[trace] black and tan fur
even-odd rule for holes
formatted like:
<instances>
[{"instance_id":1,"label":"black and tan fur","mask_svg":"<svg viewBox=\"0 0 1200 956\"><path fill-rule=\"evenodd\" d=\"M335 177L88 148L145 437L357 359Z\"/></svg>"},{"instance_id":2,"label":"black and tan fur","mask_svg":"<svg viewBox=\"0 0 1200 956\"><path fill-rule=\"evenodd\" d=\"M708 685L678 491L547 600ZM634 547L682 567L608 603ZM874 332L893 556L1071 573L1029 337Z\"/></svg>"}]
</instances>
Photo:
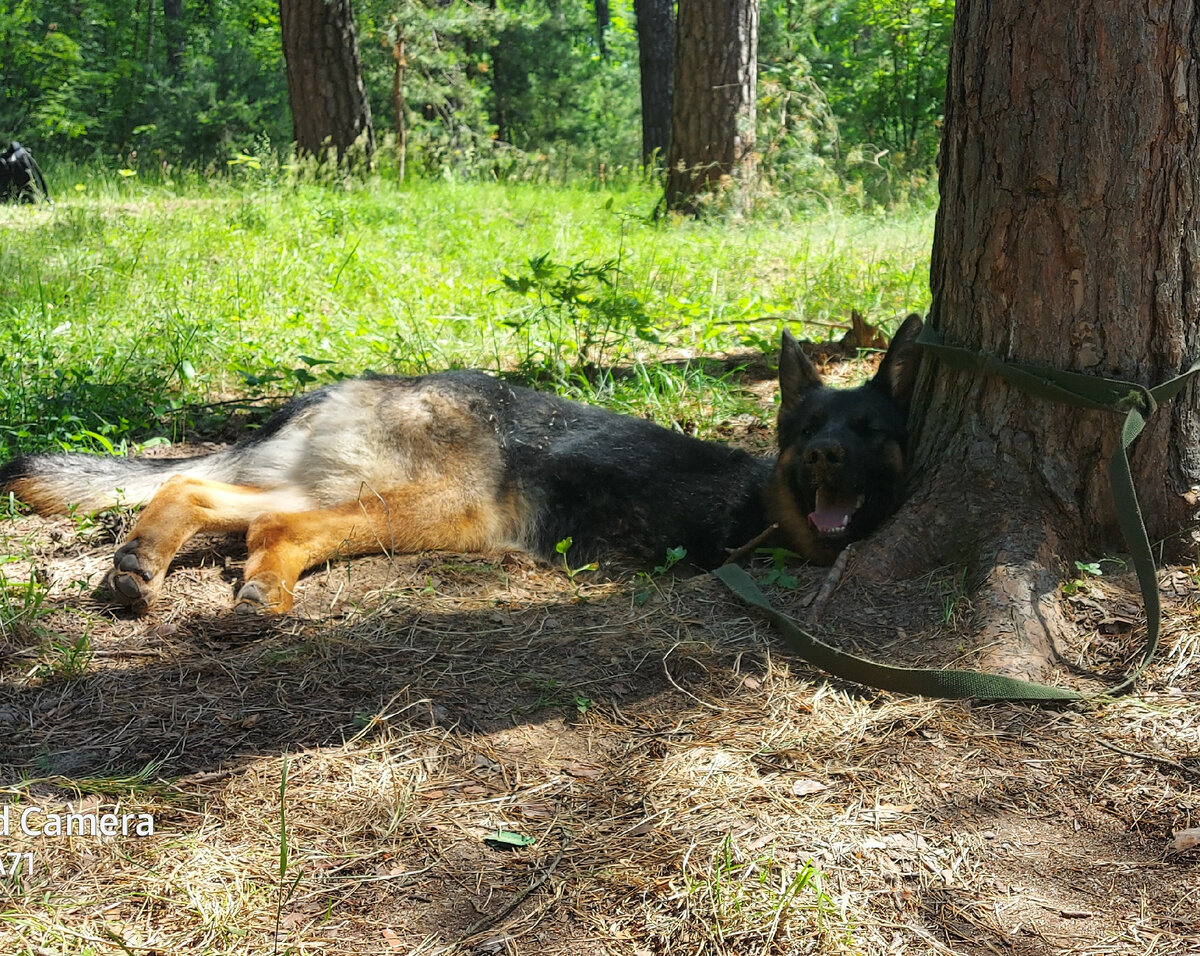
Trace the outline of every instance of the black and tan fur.
<instances>
[{"instance_id":1,"label":"black and tan fur","mask_svg":"<svg viewBox=\"0 0 1200 956\"><path fill-rule=\"evenodd\" d=\"M225 450L191 459L116 458L77 454L25 456L0 467L0 486L41 513L99 509L119 504L146 504L128 538L118 549L107 581L117 602L143 611L159 591L174 555L195 533L245 532L249 554L237 603L244 608L282 614L292 606L295 583L304 570L332 558L383 552L521 550L553 560L559 540L572 537L571 562L609 559L645 567L662 560L668 548L683 547L691 564L712 568L774 520L782 527L782 542L810 560L827 563L848 542L872 532L898 505L904 474L905 419L920 320L911 316L899 332L874 379L854 390L827 389L792 337L785 333L780 356L779 461L757 458L738 448L692 438L646 421L515 386L480 372L456 371L412 378L372 377L343 381L294 400L254 434Z\"/></svg>"}]
</instances>

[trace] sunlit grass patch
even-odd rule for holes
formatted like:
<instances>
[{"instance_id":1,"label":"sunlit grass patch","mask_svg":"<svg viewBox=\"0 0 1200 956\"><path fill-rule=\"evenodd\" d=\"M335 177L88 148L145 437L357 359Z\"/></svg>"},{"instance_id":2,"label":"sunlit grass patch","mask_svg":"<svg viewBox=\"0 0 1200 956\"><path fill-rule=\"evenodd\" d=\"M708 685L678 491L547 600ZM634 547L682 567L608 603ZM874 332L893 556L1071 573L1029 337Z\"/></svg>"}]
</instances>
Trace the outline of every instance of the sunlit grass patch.
<instances>
[{"instance_id":1,"label":"sunlit grass patch","mask_svg":"<svg viewBox=\"0 0 1200 956\"><path fill-rule=\"evenodd\" d=\"M650 220L656 194L646 188L618 192L539 186L433 183L342 190L314 185L236 188L225 181L154 186L114 175L84 179L54 207L0 207L0 455L46 446L91 447L157 432L178 439L205 423L195 406L233 398L285 394L362 370L411 373L462 365L530 372L551 384L569 382L572 373L596 364L651 362L671 348L712 355L746 345L771 352L785 320L802 335L824 339L855 308L883 322L925 305L930 215L915 212L896 219L830 216L807 222Z\"/></svg>"}]
</instances>

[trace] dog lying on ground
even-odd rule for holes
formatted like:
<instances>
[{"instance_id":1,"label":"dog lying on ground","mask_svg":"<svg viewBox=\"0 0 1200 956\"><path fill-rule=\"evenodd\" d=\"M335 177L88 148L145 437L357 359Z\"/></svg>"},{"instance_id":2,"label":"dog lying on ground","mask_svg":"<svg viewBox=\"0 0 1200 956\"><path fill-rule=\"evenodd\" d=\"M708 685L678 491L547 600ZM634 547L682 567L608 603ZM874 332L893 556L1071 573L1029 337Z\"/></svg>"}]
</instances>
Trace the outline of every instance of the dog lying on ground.
<instances>
[{"instance_id":1,"label":"dog lying on ground","mask_svg":"<svg viewBox=\"0 0 1200 956\"><path fill-rule=\"evenodd\" d=\"M121 458L78 454L36 454L0 466L0 486L42 514L144 504L144 509L115 556L107 581L115 601L143 613L155 597L178 550L198 532L245 533L249 553L236 603L240 609L280 614L291 609L297 579L306 569L330 559L371 553L519 549L553 561L559 541L571 537L570 561L608 560L650 567L671 548L684 547L688 563L712 569L774 521L777 541L812 562L829 563L845 545L874 531L900 503L905 471L906 414L915 375L920 317L910 316L899 330L872 380L852 390L828 389L791 334L783 332L779 378L778 459L760 459L732 446L696 439L643 420L508 384L481 372L453 371L413 378L367 377L326 386L290 402L255 433L223 451L188 459Z\"/></svg>"}]
</instances>

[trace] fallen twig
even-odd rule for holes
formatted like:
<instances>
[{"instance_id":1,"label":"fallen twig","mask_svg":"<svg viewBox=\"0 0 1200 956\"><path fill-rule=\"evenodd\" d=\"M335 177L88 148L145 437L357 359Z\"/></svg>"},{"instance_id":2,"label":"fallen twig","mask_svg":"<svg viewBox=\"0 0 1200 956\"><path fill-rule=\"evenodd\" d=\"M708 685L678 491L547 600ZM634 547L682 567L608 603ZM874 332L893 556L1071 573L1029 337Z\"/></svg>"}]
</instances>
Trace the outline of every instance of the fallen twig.
<instances>
[{"instance_id":1,"label":"fallen twig","mask_svg":"<svg viewBox=\"0 0 1200 956\"><path fill-rule=\"evenodd\" d=\"M723 564L729 564L739 562L751 554L777 531L779 526L777 522L770 525L744 545L730 552Z\"/></svg>"},{"instance_id":2,"label":"fallen twig","mask_svg":"<svg viewBox=\"0 0 1200 956\"><path fill-rule=\"evenodd\" d=\"M466 939L494 925L509 916L517 907L548 880L563 857L570 843L570 838L564 834L562 846L555 857L533 882L520 892L504 907L498 913L486 915L468 926L459 939L460 944Z\"/></svg>"}]
</instances>

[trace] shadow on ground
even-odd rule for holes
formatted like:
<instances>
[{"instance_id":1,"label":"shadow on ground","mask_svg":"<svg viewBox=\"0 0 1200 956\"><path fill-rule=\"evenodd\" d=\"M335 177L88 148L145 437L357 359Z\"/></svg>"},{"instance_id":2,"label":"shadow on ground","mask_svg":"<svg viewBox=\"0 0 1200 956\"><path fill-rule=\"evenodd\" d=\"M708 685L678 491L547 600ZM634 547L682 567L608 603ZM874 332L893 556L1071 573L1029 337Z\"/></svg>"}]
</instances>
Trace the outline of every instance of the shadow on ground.
<instances>
[{"instance_id":1,"label":"shadow on ground","mask_svg":"<svg viewBox=\"0 0 1200 956\"><path fill-rule=\"evenodd\" d=\"M34 857L33 874L5 881L4 950L81 952L101 939L141 952L264 953L278 951L586 953L1179 953L1196 942L1196 861L1163 854L1169 836L1200 818L1200 687L1169 654L1138 696L1085 713L902 699L827 682L788 654L709 577L586 583L518 556L369 558L308 575L296 613L275 622L229 614L239 563L224 540L200 541L180 559L161 606L140 620L107 612L89 591L109 560L110 546L81 540L69 524L25 517L9 529L28 558L5 569L29 568L49 584L47 603L8 630L0 689L0 789L15 806L151 814L153 837L10 836L11 846ZM858 643L917 651L949 645L936 626L941 599L934 592L928 608L865 607ZM1191 640L1193 594L1181 600L1167 644L1185 650ZM800 569L796 588L779 596L797 613L822 577ZM536 841L508 850L486 842L499 829ZM838 621L841 635L855 644L852 622Z\"/></svg>"}]
</instances>

